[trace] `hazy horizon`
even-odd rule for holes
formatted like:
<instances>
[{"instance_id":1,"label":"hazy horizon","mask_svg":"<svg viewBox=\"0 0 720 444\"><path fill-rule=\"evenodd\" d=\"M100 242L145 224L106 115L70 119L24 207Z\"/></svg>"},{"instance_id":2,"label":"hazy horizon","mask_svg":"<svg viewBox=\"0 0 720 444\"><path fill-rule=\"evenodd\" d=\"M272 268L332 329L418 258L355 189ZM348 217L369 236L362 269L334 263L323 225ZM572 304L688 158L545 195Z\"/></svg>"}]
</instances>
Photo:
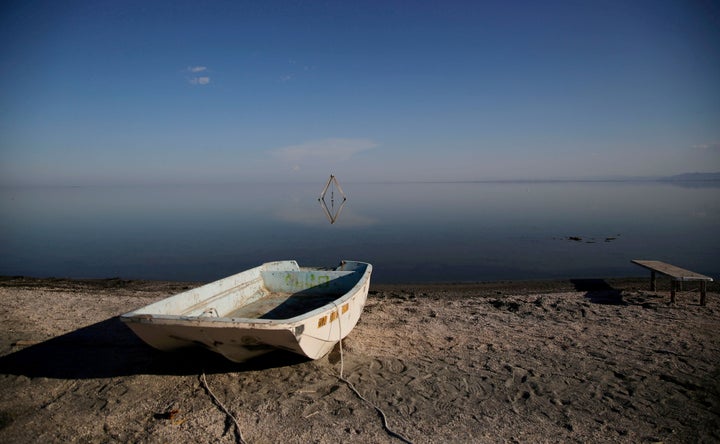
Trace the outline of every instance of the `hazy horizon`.
<instances>
[{"instance_id":1,"label":"hazy horizon","mask_svg":"<svg viewBox=\"0 0 720 444\"><path fill-rule=\"evenodd\" d=\"M593 180L614 177L658 177L720 170L720 6L711 2L657 1L570 2L388 2L337 3L257 2L5 2L0 12L0 185L71 185L321 181L333 172L344 182L375 181Z\"/></svg>"},{"instance_id":2,"label":"hazy horizon","mask_svg":"<svg viewBox=\"0 0 720 444\"><path fill-rule=\"evenodd\" d=\"M492 184L534 184L550 183L619 182L637 182L692 183L706 183L710 186L720 186L720 172L710 172L704 173L694 172L668 176L618 176L571 178L544 178L540 179L522 178L463 180L415 180L411 179L399 180L350 180L346 181L339 178L341 185L374 184L463 184L481 183ZM3 183L0 179L0 188L23 188L27 187L50 188L55 187L66 188L103 187L188 187L256 185L317 185L319 191L327 180L327 176L322 177L318 176L312 179L282 178L246 180L208 180L191 182L175 181L154 181L149 178L143 181L91 182L70 181L63 183L42 182L28 183ZM685 177L694 175L710 176L701 178Z\"/></svg>"}]
</instances>

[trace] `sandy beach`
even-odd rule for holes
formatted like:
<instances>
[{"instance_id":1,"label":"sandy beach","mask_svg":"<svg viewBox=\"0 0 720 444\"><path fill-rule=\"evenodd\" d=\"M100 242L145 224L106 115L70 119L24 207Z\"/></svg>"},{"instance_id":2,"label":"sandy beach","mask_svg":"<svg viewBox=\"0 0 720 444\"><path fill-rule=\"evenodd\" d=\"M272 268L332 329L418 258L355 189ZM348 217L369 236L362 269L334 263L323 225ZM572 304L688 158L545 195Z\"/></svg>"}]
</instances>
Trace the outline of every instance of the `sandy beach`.
<instances>
[{"instance_id":1,"label":"sandy beach","mask_svg":"<svg viewBox=\"0 0 720 444\"><path fill-rule=\"evenodd\" d=\"M677 305L669 305L669 282L662 282L658 292L650 292L647 279L627 279L424 285L373 285L361 321L340 348L318 361L305 361L280 351L246 364L234 364L203 349L164 354L143 344L116 316L199 284L145 281L36 279L0 277L0 443L73 442L208 442L277 443L402 442L401 436L414 443L463 442L720 442L720 302L717 282L709 286L707 306L699 306L699 293L692 288L678 295ZM358 393L338 377L341 371ZM387 429L377 408L387 416Z\"/></svg>"}]
</instances>

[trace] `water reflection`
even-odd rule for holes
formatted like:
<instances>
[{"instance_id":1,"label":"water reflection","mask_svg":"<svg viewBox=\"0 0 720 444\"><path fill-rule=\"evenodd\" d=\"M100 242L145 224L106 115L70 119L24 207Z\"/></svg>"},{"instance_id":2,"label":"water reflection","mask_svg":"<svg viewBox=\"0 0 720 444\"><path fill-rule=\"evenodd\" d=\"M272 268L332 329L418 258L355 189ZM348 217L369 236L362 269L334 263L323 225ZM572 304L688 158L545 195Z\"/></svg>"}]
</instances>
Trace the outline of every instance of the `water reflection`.
<instances>
[{"instance_id":1,"label":"water reflection","mask_svg":"<svg viewBox=\"0 0 720 444\"><path fill-rule=\"evenodd\" d=\"M0 275L17 275L144 278L212 281L269 260L291 259L317 266L332 265L342 258L365 260L375 265L374 282L444 281L625 276L638 274L630 259L641 257L666 261L713 277L720 275L717 258L720 253L720 188L687 188L659 182L651 183L352 183L352 205L332 176L318 199L319 183L263 184L262 190L246 184L174 187L129 187L0 189Z\"/></svg>"},{"instance_id":2,"label":"water reflection","mask_svg":"<svg viewBox=\"0 0 720 444\"><path fill-rule=\"evenodd\" d=\"M320 199L320 203L323 210L330 224L334 224L339 217L342 210L346 203L346 199L343 200L339 207L335 210L333 201L331 201L331 206L329 209L324 199Z\"/></svg>"}]
</instances>

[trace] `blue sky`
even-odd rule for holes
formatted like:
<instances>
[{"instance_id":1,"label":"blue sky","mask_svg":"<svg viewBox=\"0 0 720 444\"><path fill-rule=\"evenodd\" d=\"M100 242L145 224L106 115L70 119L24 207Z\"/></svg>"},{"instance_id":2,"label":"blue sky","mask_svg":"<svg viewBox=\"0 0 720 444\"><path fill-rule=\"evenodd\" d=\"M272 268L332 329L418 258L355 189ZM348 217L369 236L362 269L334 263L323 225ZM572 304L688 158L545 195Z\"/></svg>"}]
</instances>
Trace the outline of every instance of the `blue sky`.
<instances>
[{"instance_id":1,"label":"blue sky","mask_svg":"<svg viewBox=\"0 0 720 444\"><path fill-rule=\"evenodd\" d=\"M343 181L386 180L482 180L649 176L720 170L720 5L711 1L665 1L419 2L387 0L354 2L42 1L2 2L0 19L0 184L189 183L259 181L324 181L331 172Z\"/></svg>"}]
</instances>

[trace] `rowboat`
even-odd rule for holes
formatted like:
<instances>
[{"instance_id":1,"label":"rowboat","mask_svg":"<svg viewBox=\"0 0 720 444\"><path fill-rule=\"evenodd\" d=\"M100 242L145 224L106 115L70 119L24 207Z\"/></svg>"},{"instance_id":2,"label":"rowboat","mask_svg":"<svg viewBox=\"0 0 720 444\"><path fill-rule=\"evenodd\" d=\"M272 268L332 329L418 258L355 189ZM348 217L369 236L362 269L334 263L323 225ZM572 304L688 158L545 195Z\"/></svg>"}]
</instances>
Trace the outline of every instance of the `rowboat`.
<instances>
[{"instance_id":1,"label":"rowboat","mask_svg":"<svg viewBox=\"0 0 720 444\"><path fill-rule=\"evenodd\" d=\"M368 294L372 265L364 262L343 261L334 269L300 267L295 260L271 262L170 297L122 315L120 319L138 336L149 345L161 350L172 350L199 345L221 354L231 361L242 362L277 349L288 350L314 360L324 356L355 327L363 310Z\"/></svg>"}]
</instances>

